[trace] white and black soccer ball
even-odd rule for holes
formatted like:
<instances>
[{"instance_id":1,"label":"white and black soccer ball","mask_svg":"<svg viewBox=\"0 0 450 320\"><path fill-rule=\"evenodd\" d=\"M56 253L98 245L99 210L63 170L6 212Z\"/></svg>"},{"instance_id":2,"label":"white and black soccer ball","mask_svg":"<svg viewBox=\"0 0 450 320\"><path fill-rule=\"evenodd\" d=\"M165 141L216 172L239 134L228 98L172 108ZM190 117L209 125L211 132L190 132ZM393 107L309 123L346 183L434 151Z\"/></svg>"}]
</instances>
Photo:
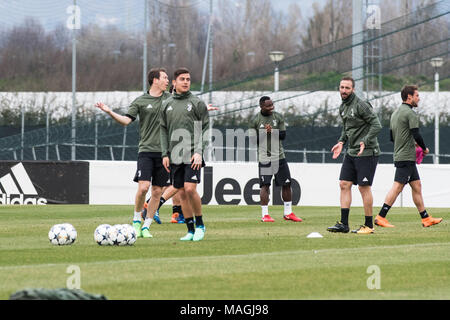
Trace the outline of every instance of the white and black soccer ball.
<instances>
[{"instance_id":1,"label":"white and black soccer ball","mask_svg":"<svg viewBox=\"0 0 450 320\"><path fill-rule=\"evenodd\" d=\"M102 224L98 226L94 232L94 240L95 240L97 244L104 246L105 245L109 245L113 244L109 241L109 229L112 227L108 224Z\"/></svg>"},{"instance_id":2,"label":"white and black soccer ball","mask_svg":"<svg viewBox=\"0 0 450 320\"><path fill-rule=\"evenodd\" d=\"M121 224L116 224L109 228L108 235L110 243L113 245L123 246L128 244L126 236L126 231Z\"/></svg>"},{"instance_id":3,"label":"white and black soccer ball","mask_svg":"<svg viewBox=\"0 0 450 320\"><path fill-rule=\"evenodd\" d=\"M129 224L123 224L122 227L126 236L126 240L128 245L132 245L136 242L137 236L134 227Z\"/></svg>"},{"instance_id":4,"label":"white and black soccer ball","mask_svg":"<svg viewBox=\"0 0 450 320\"><path fill-rule=\"evenodd\" d=\"M64 223L62 224L57 224L51 227L51 228L48 234L49 241L54 245L69 245L73 243L74 243L77 238L77 233L76 229L70 224L68 223Z\"/></svg>"}]
</instances>

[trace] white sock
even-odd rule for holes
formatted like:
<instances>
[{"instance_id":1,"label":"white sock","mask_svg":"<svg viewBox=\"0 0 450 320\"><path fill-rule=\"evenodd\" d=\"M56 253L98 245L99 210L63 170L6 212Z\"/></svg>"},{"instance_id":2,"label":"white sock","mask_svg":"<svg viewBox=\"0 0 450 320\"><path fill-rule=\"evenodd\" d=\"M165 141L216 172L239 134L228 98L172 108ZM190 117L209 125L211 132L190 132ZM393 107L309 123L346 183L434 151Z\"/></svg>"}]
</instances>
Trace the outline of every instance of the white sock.
<instances>
[{"instance_id":1,"label":"white sock","mask_svg":"<svg viewBox=\"0 0 450 320\"><path fill-rule=\"evenodd\" d=\"M148 219L147 217L144 221L143 228L147 228L150 229L150 226L153 221L153 219L148 217Z\"/></svg>"},{"instance_id":2,"label":"white sock","mask_svg":"<svg viewBox=\"0 0 450 320\"><path fill-rule=\"evenodd\" d=\"M284 215L288 215L292 213L292 201L288 202L284 202Z\"/></svg>"},{"instance_id":3,"label":"white sock","mask_svg":"<svg viewBox=\"0 0 450 320\"><path fill-rule=\"evenodd\" d=\"M139 221L140 223L141 219L141 212L134 212L133 222L134 221Z\"/></svg>"},{"instance_id":4,"label":"white sock","mask_svg":"<svg viewBox=\"0 0 450 320\"><path fill-rule=\"evenodd\" d=\"M264 216L269 214L268 211L268 206L261 206L262 210L262 217L264 217Z\"/></svg>"}]
</instances>

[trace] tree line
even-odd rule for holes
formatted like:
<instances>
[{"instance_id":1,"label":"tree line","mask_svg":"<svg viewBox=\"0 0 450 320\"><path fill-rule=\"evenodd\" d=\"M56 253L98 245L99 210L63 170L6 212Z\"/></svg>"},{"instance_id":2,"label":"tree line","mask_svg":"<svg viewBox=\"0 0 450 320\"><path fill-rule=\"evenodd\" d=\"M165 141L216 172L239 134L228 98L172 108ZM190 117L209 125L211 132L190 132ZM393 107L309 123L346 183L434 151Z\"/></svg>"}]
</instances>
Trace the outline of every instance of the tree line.
<instances>
[{"instance_id":1,"label":"tree line","mask_svg":"<svg viewBox=\"0 0 450 320\"><path fill-rule=\"evenodd\" d=\"M300 2L291 4L287 13L277 11L269 0L248 0L242 1L216 0L213 19L213 81L230 78L237 73L254 70L259 66L270 63L268 53L272 50L284 51L286 56L292 56L351 35L352 31L351 0L329 0L322 6L314 4L313 13L308 19L304 18ZM7 30L0 30L0 91L70 91L72 83L72 31L62 24L48 31L35 19L29 18ZM141 90L142 86L142 50L143 34L126 31L113 26L105 27L90 23L77 31L77 91ZM201 80L209 17L208 13L195 6L176 7L181 3L190 2L171 0L163 4L157 1L149 1L149 27L146 35L148 44L147 60L149 66L166 66L170 75L178 66L186 66L191 70L195 90ZM448 32L448 27L439 29L439 25L434 26L438 32L432 34L426 26L403 32L384 41L383 46L389 54L395 55L397 48L412 48L425 39L439 38L439 32ZM351 63L351 49L341 53L307 64L305 68L296 68L293 73L304 73L348 70ZM402 0L396 2L381 0L382 19L390 19L432 2L432 0ZM397 72L403 73L424 71L420 64L414 64ZM384 66L389 66L397 61L388 61Z\"/></svg>"}]
</instances>

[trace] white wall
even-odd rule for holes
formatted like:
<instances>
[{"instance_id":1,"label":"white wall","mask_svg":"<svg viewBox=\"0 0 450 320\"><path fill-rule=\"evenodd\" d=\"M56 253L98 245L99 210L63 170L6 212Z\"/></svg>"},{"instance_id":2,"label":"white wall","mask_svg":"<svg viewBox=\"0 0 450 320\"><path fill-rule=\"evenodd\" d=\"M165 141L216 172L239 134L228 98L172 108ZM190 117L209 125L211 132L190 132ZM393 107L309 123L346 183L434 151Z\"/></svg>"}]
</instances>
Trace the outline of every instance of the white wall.
<instances>
[{"instance_id":1,"label":"white wall","mask_svg":"<svg viewBox=\"0 0 450 320\"><path fill-rule=\"evenodd\" d=\"M133 204L138 184L132 181L136 170L136 161L90 161L90 204ZM300 183L301 193L300 206L339 206L339 185L338 181L341 163L333 164L290 163L289 165L292 177ZM424 200L426 208L435 207L450 207L450 165L420 164L418 168L422 183ZM213 169L213 197L209 204L217 204L215 190L217 183L224 178L232 178L238 182L241 190L241 195L225 195L224 200L240 199L239 205L246 205L243 195L244 187L249 180L257 177L257 163L208 163ZM395 169L392 164L378 164L373 186L374 206L378 207L382 205L386 194L392 186ZM394 206L414 207L411 197L410 187L406 186L402 196L398 198ZM363 206L357 186L353 186L353 206ZM203 196L203 181L198 188L199 194ZM253 200L258 201L259 197L254 195ZM229 190L231 184L224 187ZM255 185L253 189L259 189Z\"/></svg>"},{"instance_id":2,"label":"white wall","mask_svg":"<svg viewBox=\"0 0 450 320\"><path fill-rule=\"evenodd\" d=\"M297 113L302 114L311 114L321 107L328 106L328 112L337 115L337 108L342 103L338 91L282 91L276 92L254 91L214 91L212 96L214 105L219 107L220 113L242 108L241 115L245 116L249 113L254 113L260 97L267 94L274 100L276 109L281 112L294 105ZM27 111L34 110L39 110L43 107L51 106L51 119L57 119L71 114L72 102L72 92L0 92L0 106L6 106L20 112L21 106L25 106ZM143 93L140 91L99 91L95 92L76 92L77 108L85 113L101 112L94 107L95 103L101 101L113 108L118 108L125 112L133 100ZM421 102L416 111L421 117L422 122L426 118L433 119L436 108L442 113L448 114L450 107L450 91L441 91L437 98L434 92L420 92ZM371 102L376 111L382 103L391 110L396 108L402 103L400 93L384 91L380 93L382 97ZM208 101L207 93L199 96L202 100Z\"/></svg>"}]
</instances>

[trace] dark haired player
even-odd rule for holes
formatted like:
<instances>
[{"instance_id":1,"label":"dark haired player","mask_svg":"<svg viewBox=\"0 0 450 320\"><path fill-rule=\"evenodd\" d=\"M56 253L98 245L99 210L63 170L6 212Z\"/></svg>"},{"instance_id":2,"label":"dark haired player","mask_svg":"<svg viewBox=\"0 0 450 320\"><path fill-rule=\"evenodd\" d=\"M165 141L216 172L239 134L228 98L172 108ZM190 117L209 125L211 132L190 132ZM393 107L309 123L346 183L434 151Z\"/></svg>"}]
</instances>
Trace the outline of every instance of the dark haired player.
<instances>
[{"instance_id":1,"label":"dark haired player","mask_svg":"<svg viewBox=\"0 0 450 320\"><path fill-rule=\"evenodd\" d=\"M337 144L332 147L333 159L338 157L342 151L344 144L348 144L341 169L339 178L340 192L341 220L333 226L326 229L331 232L340 232L345 233L349 232L348 220L352 196L351 191L352 185L357 185L361 194L363 202L365 217L365 223L356 230L352 230L353 233L362 234L370 234L374 232L372 216L373 198L371 189L378 161L380 150L377 139L377 135L381 129L381 125L371 105L357 97L354 91L355 81L350 77L343 77L340 82L339 89L342 101L339 109L339 113L343 122L343 127L342 132Z\"/></svg>"},{"instance_id":2,"label":"dark haired player","mask_svg":"<svg viewBox=\"0 0 450 320\"><path fill-rule=\"evenodd\" d=\"M203 154L205 147L203 140L203 135L209 126L209 118L207 106L204 102L190 92L191 79L189 69L181 68L174 72L173 84L176 88L176 92L164 102L160 128L161 140L162 159L164 168L171 174L171 181L174 188L178 189L185 220L188 231L186 235L179 240L184 241L199 241L203 239L205 234L205 227L203 221L201 199L196 189L198 183L200 183L201 169L204 165Z\"/></svg>"},{"instance_id":3,"label":"dark haired player","mask_svg":"<svg viewBox=\"0 0 450 320\"><path fill-rule=\"evenodd\" d=\"M251 121L249 125L249 135L251 139L256 141L258 152L258 166L260 185L260 200L262 211L262 222L274 222L274 220L270 215L268 209L269 198L271 181L273 176L275 177L275 186L282 186L282 198L284 202L284 219L295 222L299 222L303 221L292 212L292 201L291 178L288 164L285 158L282 142L286 136L286 130L284 118L281 114L274 111L274 106L271 98L267 96L262 96L259 101L260 111Z\"/></svg>"},{"instance_id":4,"label":"dark haired player","mask_svg":"<svg viewBox=\"0 0 450 320\"><path fill-rule=\"evenodd\" d=\"M163 187L168 185L169 179L169 175L162 165L160 135L160 117L163 101L170 97L170 93L166 92L169 81L166 71L162 68L156 68L149 71L148 75L149 91L140 96L133 101L125 115L119 115L99 101L95 106L109 115L117 122L125 126L139 118L139 131L140 135L137 168L135 176L133 180L138 183L138 189L136 194L133 221L133 226L135 229L138 237L151 238L152 236L149 231L153 218L158 206ZM149 213L146 217L141 229L141 212L143 208L146 195L150 188L150 183L152 186L151 191L152 199L149 204Z\"/></svg>"},{"instance_id":5,"label":"dark haired player","mask_svg":"<svg viewBox=\"0 0 450 320\"><path fill-rule=\"evenodd\" d=\"M441 222L443 218L434 218L429 215L425 208L422 193L422 188L420 179L416 164L416 143L421 147L425 155L429 153L429 149L426 146L422 137L419 132L419 118L412 108L417 108L420 100L417 86L406 86L401 90L402 103L400 107L391 115L390 126L391 139L394 143L394 164L396 169L393 186L386 196L385 201L379 213L375 219L375 224L382 227L395 227L387 221L386 216L389 210L406 184L408 183L412 190L412 197L421 217L423 227L428 227Z\"/></svg>"}]
</instances>

